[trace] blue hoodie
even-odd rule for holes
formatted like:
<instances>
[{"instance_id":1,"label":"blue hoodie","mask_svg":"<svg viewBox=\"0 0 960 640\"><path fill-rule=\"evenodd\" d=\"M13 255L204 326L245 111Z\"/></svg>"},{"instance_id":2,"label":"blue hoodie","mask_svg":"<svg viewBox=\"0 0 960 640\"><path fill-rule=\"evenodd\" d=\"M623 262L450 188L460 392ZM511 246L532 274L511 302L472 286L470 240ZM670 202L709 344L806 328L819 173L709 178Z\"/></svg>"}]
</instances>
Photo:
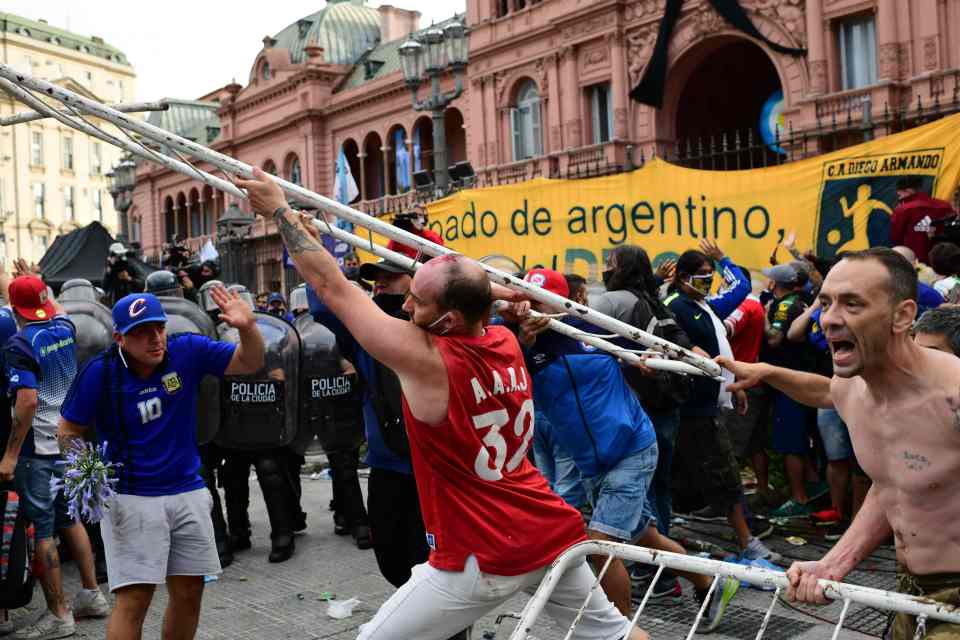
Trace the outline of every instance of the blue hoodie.
<instances>
[{"instance_id":1,"label":"blue hoodie","mask_svg":"<svg viewBox=\"0 0 960 640\"><path fill-rule=\"evenodd\" d=\"M656 441L653 425L626 381L615 358L588 345L554 332L547 332L538 336L535 344L525 351L528 368L532 376L535 405L551 422L551 433L563 449L570 454L583 477L590 478L607 472L628 456L648 447ZM565 318L564 322L586 332L599 333L604 332L576 318Z\"/></svg>"}]
</instances>

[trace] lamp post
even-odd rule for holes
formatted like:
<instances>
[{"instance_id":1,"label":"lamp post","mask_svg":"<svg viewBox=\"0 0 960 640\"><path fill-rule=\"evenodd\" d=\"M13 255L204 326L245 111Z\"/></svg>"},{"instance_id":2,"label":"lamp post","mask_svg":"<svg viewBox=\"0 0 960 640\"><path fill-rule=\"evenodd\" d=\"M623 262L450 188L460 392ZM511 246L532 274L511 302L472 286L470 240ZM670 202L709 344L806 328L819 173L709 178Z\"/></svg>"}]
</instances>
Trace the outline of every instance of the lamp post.
<instances>
[{"instance_id":1,"label":"lamp post","mask_svg":"<svg viewBox=\"0 0 960 640\"><path fill-rule=\"evenodd\" d=\"M235 203L231 203L217 222L217 242L221 265L221 277L224 282L230 284L242 284L248 287L252 286L252 279L247 272L246 265L242 259L244 242L249 236L255 221L255 216L251 213L245 212Z\"/></svg>"},{"instance_id":2,"label":"lamp post","mask_svg":"<svg viewBox=\"0 0 960 640\"><path fill-rule=\"evenodd\" d=\"M443 28L431 27L421 34L424 44L412 37L399 48L402 69L406 83L411 91L414 111L431 111L433 130L434 180L437 190L445 193L449 185L444 120L444 112L447 106L463 93L463 75L468 59L468 40L465 26L458 21L453 21ZM456 83L454 91L447 93L441 92L440 79L447 70L453 72ZM417 99L417 92L426 75L431 83L431 95L422 101Z\"/></svg>"},{"instance_id":3,"label":"lamp post","mask_svg":"<svg viewBox=\"0 0 960 640\"><path fill-rule=\"evenodd\" d=\"M132 197L136 181L136 165L131 156L126 154L107 176L109 183L108 188L114 203L114 208L118 212L119 224L119 232L117 236L118 241L125 243L129 242L127 213L132 205Z\"/></svg>"}]
</instances>

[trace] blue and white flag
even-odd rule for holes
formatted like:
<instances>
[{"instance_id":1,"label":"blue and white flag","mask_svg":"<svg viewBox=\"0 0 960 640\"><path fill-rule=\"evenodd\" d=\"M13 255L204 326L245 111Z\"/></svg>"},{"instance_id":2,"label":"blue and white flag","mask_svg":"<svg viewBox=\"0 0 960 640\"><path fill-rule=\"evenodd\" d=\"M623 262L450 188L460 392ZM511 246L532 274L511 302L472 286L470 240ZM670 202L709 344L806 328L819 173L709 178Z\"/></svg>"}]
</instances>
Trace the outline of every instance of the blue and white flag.
<instances>
[{"instance_id":1,"label":"blue and white flag","mask_svg":"<svg viewBox=\"0 0 960 640\"><path fill-rule=\"evenodd\" d=\"M359 195L359 190L351 172L350 166L342 149L341 148L337 162L335 182L333 198L342 204L348 204L354 201Z\"/></svg>"},{"instance_id":2,"label":"blue and white flag","mask_svg":"<svg viewBox=\"0 0 960 640\"><path fill-rule=\"evenodd\" d=\"M407 191L410 187L410 173L409 152L407 151L402 130L398 129L395 133L394 138L394 145L396 156L396 182L401 191Z\"/></svg>"}]
</instances>

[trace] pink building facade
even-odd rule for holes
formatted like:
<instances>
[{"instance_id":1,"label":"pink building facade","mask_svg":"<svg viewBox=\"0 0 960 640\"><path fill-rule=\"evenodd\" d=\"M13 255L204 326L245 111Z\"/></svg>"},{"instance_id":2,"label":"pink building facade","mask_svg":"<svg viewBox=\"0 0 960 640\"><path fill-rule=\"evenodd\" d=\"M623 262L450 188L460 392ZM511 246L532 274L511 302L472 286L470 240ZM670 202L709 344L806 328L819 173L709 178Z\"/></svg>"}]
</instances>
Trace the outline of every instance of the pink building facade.
<instances>
[{"instance_id":1,"label":"pink building facade","mask_svg":"<svg viewBox=\"0 0 960 640\"><path fill-rule=\"evenodd\" d=\"M468 0L465 21L470 31L470 56L464 93L447 111L445 122L449 164L468 159L483 186L540 176L559 177L623 170L655 154L687 164L728 169L796 159L879 136L959 107L960 0L741 0L740 5L763 39L742 32L717 13L708 0L686 0L666 47L666 71L659 109L630 99L630 92L641 80L653 54L664 12L664 0ZM332 195L337 156L343 151L360 190L357 207L377 214L403 209L417 195L407 188L417 167L432 170L432 127L429 116L414 111L400 69L397 48L417 27L418 13L386 6L374 10L357 0L336 2L265 40L245 86L229 85L179 109L184 113L163 126L322 193ZM165 241L178 233L197 246L214 232L216 219L231 202L195 181L146 163L140 167L131 218L133 233L147 256L158 256ZM274 229L260 221L254 231L260 288L279 288L283 278L277 259L280 250ZM760 113L778 90L783 93L781 154L761 142ZM778 54L768 43L805 51ZM450 90L455 82L448 75L443 88Z\"/></svg>"}]
</instances>

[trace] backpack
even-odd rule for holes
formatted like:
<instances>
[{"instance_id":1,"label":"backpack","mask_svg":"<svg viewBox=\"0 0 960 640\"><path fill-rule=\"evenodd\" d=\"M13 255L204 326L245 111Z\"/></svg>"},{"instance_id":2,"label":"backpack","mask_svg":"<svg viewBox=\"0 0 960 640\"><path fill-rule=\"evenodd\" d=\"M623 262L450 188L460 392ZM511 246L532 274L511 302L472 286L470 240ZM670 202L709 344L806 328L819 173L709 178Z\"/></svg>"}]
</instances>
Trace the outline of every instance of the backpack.
<instances>
[{"instance_id":1,"label":"backpack","mask_svg":"<svg viewBox=\"0 0 960 640\"><path fill-rule=\"evenodd\" d=\"M646 376L636 368L628 367L624 369L625 378L638 397L644 410L659 412L673 410L688 400L692 390L692 381L690 376L657 370L654 376ZM675 333L680 330L675 319L668 309L652 299L647 292L630 290L638 298L631 312L629 324L663 339L674 341Z\"/></svg>"},{"instance_id":2,"label":"backpack","mask_svg":"<svg viewBox=\"0 0 960 640\"><path fill-rule=\"evenodd\" d=\"M35 536L33 524L27 520L18 495L10 484L0 487L0 510L3 520L0 536L0 608L12 609L26 606L32 600L35 578L33 567L35 552Z\"/></svg>"},{"instance_id":3,"label":"backpack","mask_svg":"<svg viewBox=\"0 0 960 640\"><path fill-rule=\"evenodd\" d=\"M410 457L410 447L406 431L402 407L400 381L396 374L389 368L374 360L374 364L376 371L376 385L371 388L370 398L378 420L378 425L384 442L395 455L406 458Z\"/></svg>"}]
</instances>

